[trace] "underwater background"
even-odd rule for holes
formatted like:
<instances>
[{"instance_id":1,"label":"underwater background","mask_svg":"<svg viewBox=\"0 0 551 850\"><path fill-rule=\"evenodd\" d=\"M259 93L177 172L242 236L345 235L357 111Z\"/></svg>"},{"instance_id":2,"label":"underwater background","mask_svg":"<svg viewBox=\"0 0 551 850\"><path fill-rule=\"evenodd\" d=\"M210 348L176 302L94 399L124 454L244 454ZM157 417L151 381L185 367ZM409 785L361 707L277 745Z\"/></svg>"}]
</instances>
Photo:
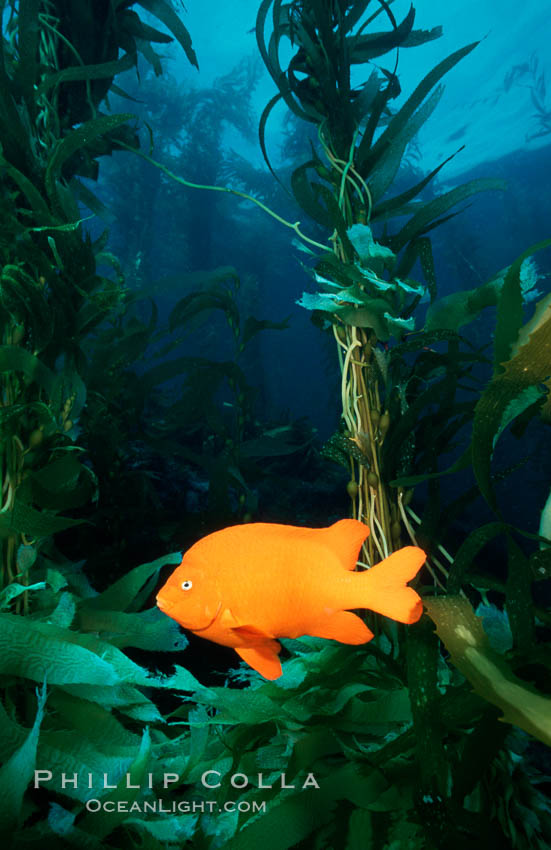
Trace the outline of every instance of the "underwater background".
<instances>
[{"instance_id":1,"label":"underwater background","mask_svg":"<svg viewBox=\"0 0 551 850\"><path fill-rule=\"evenodd\" d=\"M551 495L551 288L551 108L547 10L541 2L389 2L385 0L245 0L235 3L161 0L7 0L1 4L0 101L1 260L0 553L0 835L2 847L263 849L536 848L551 848ZM358 646L318 637L281 635L283 676L269 682L225 647L182 629L155 606L156 593L194 542L225 527L271 522L321 529L350 516L371 528L359 561L362 570L413 544L427 552L427 562L413 583L426 608L420 621L407 626L369 611L361 615L376 637ZM276 565L264 597L278 594Z\"/></svg>"}]
</instances>

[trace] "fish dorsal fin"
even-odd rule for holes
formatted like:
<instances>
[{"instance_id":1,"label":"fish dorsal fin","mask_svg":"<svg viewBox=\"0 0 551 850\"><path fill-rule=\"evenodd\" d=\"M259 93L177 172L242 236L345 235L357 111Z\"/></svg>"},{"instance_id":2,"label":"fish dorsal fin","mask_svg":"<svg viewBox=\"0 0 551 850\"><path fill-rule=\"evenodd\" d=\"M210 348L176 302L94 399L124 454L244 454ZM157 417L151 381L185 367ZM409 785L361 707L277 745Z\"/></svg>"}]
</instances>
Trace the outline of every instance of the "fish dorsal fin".
<instances>
[{"instance_id":1,"label":"fish dorsal fin","mask_svg":"<svg viewBox=\"0 0 551 850\"><path fill-rule=\"evenodd\" d=\"M319 540L335 554L344 569L353 570L357 563L361 546L369 534L369 527L355 519L343 519L324 529L315 530Z\"/></svg>"}]
</instances>

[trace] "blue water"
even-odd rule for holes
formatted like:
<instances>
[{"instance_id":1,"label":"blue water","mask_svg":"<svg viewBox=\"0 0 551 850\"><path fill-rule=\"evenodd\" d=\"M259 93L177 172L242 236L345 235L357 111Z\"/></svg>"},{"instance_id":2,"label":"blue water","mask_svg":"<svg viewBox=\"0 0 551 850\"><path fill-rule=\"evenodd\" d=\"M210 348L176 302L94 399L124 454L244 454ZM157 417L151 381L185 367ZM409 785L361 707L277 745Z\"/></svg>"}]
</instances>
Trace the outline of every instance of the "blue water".
<instances>
[{"instance_id":1,"label":"blue water","mask_svg":"<svg viewBox=\"0 0 551 850\"><path fill-rule=\"evenodd\" d=\"M482 37L482 42L445 77L446 90L440 104L406 156L395 186L402 189L418 180L462 145L466 146L423 192L425 199L476 177L496 177L506 181L508 190L481 193L456 208L459 214L431 233L439 293L443 295L484 283L531 245L549 236L551 185L551 133L542 132L542 117L534 110L529 87L550 76L549 61L541 36L542 4L527 3L518 11L514 31L507 23L508 11L504 4L419 4L416 23L427 28L443 22L444 36L416 50L401 50L402 101L431 67L461 45ZM293 232L253 204L232 196L178 185L161 176L154 167L124 152L103 163L97 190L116 217L110 224L110 245L123 264L128 286L156 300L161 325L179 299L195 287L189 274L233 265L242 282L238 301L243 316L289 322L288 330L261 332L238 359L256 393L257 415L262 422L289 422L305 416L322 441L337 428L340 417L339 370L332 337L312 325L310 314L295 303L304 290L314 291L306 254L298 250ZM290 223L301 221L303 233L323 243L329 234L311 221L265 167L256 133L261 110L276 89L255 54L254 23L257 5L253 0L236 4L212 3L207 20L201 7L192 5L184 21L191 31L201 70L192 69L176 46L167 49L167 77L157 81L145 64L140 64L140 85L133 71L120 78L119 85L141 102L129 107L153 126L153 156L190 182L238 188L255 196ZM216 360L233 359L232 335L220 312L206 315L188 331L170 356L189 354ZM283 108L276 108L266 130L266 146L277 173L287 187L293 154L302 162L315 138L310 124L290 138ZM535 504L541 504L545 487L538 460L541 433L535 433L529 463L521 474L535 501L519 499L519 510L534 527ZM475 345L491 344L496 310L490 309L467 331ZM538 254L537 263L543 278L549 273L550 251ZM233 100L227 77L241 66ZM113 109L128 110L128 101L113 99ZM103 225L97 220L90 225L92 233L99 233ZM178 380L168 383L169 391L178 393ZM422 327L423 305L418 310L417 327ZM519 42L519 33L531 33L531 39ZM251 84L241 86L247 73ZM142 144L149 138L142 130Z\"/></svg>"}]
</instances>

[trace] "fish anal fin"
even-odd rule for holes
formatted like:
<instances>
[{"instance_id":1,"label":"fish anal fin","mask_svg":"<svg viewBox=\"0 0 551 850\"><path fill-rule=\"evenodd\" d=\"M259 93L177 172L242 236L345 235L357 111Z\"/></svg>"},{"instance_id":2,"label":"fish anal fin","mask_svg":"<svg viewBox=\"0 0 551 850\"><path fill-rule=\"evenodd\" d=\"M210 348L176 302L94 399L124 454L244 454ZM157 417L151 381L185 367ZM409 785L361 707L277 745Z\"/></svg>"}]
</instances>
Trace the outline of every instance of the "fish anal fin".
<instances>
[{"instance_id":1,"label":"fish anal fin","mask_svg":"<svg viewBox=\"0 0 551 850\"><path fill-rule=\"evenodd\" d=\"M307 634L311 636L332 639L347 644L360 644L368 642L374 637L373 633L357 615L347 611L337 611L325 615L312 626L308 628Z\"/></svg>"},{"instance_id":2,"label":"fish anal fin","mask_svg":"<svg viewBox=\"0 0 551 850\"><path fill-rule=\"evenodd\" d=\"M316 530L316 534L319 534L320 541L331 550L345 570L355 570L362 544L370 533L368 526L354 519L342 519L327 528Z\"/></svg>"},{"instance_id":3,"label":"fish anal fin","mask_svg":"<svg viewBox=\"0 0 551 850\"><path fill-rule=\"evenodd\" d=\"M238 654L247 664L258 672L266 679L273 680L282 675L282 670L281 663L278 657L281 647L278 641L270 640L256 646L246 647L240 647L235 650Z\"/></svg>"}]
</instances>

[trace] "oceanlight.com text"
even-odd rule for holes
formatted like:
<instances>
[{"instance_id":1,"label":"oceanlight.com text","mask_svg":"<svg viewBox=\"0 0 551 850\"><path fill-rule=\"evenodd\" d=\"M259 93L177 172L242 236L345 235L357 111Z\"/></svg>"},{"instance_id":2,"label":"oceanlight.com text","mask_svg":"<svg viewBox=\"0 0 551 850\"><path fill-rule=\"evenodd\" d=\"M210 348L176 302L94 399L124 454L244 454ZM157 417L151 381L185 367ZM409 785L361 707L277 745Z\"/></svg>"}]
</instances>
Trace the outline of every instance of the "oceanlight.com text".
<instances>
[{"instance_id":1,"label":"oceanlight.com text","mask_svg":"<svg viewBox=\"0 0 551 850\"><path fill-rule=\"evenodd\" d=\"M266 802L246 801L230 801L220 804L215 801L167 801L160 799L149 801L128 801L122 800L116 801L110 800L90 799L84 805L89 812L96 812L101 811L109 813L143 813L170 814L203 813L207 812L211 814L236 811L243 812L266 812Z\"/></svg>"}]
</instances>

